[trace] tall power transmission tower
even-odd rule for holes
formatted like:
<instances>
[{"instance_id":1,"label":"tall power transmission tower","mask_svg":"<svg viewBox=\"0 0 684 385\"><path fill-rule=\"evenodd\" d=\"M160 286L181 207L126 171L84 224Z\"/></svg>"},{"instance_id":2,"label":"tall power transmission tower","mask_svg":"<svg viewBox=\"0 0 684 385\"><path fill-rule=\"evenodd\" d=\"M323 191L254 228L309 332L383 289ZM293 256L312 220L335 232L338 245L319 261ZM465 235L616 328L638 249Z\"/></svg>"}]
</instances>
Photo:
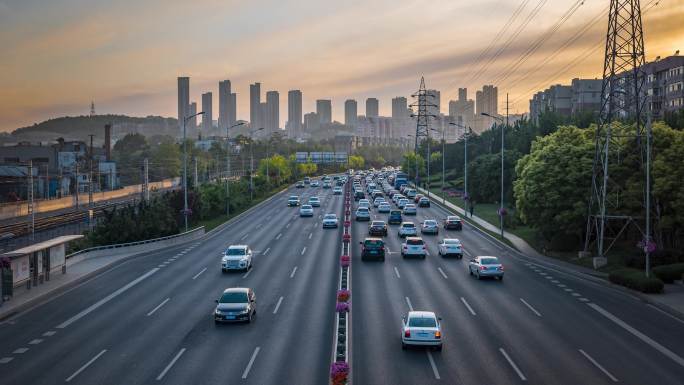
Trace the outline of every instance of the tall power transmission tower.
<instances>
[{"instance_id":1,"label":"tall power transmission tower","mask_svg":"<svg viewBox=\"0 0 684 385\"><path fill-rule=\"evenodd\" d=\"M644 236L643 246L646 256L648 273L648 254L652 247L650 232L650 147L651 137L650 114L645 110L646 98L644 90L645 78L642 67L645 63L645 57L640 2L639 0L611 0L609 14L604 61L601 108L595 140L595 153L593 165L593 175L587 222L584 251L588 252L595 242L596 257L604 258L616 241L630 225L635 225ZM623 207L624 183L611 177L610 171L615 168L626 158L626 154L619 154L626 141L632 140L638 150L645 179L644 188L645 232L640 225L637 218L627 214ZM633 120L636 128L635 133L626 135L623 131L614 131L614 122L627 119Z\"/></svg>"},{"instance_id":2,"label":"tall power transmission tower","mask_svg":"<svg viewBox=\"0 0 684 385\"><path fill-rule=\"evenodd\" d=\"M90 115L91 117L95 115L96 115L95 106L94 101L91 101L90 110Z\"/></svg>"},{"instance_id":3,"label":"tall power transmission tower","mask_svg":"<svg viewBox=\"0 0 684 385\"><path fill-rule=\"evenodd\" d=\"M414 153L417 157L419 144L420 144L421 140L427 140L426 158L425 159L428 169L428 180L429 178L430 137L430 129L429 124L430 117L437 117L433 114L430 114L429 109L438 107L430 101L433 95L430 95L425 86L424 77L421 77L419 90L411 96L417 100L409 106L417 108L417 113L410 116L416 117L416 131L414 136L415 142L414 149ZM418 174L419 170L418 166L418 162L416 157L415 173L416 171L416 186L419 182L419 178Z\"/></svg>"}]
</instances>

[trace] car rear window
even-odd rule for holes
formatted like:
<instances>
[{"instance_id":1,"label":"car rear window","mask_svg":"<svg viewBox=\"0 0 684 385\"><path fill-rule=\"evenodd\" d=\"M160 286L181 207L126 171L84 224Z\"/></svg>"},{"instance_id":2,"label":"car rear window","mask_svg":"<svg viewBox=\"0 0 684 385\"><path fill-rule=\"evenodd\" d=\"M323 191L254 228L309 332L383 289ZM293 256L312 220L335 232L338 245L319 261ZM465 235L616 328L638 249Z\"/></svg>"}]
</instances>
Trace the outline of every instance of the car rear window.
<instances>
[{"instance_id":1,"label":"car rear window","mask_svg":"<svg viewBox=\"0 0 684 385\"><path fill-rule=\"evenodd\" d=\"M375 248L380 247L384 245L384 242L381 240L365 240L364 245L366 247L371 247Z\"/></svg>"},{"instance_id":2,"label":"car rear window","mask_svg":"<svg viewBox=\"0 0 684 385\"><path fill-rule=\"evenodd\" d=\"M384 222L382 221L373 221L372 224L372 226L384 226Z\"/></svg>"},{"instance_id":3,"label":"car rear window","mask_svg":"<svg viewBox=\"0 0 684 385\"><path fill-rule=\"evenodd\" d=\"M497 258L492 257L490 258L482 258L480 259L480 263L484 265L498 264L499 262Z\"/></svg>"},{"instance_id":4,"label":"car rear window","mask_svg":"<svg viewBox=\"0 0 684 385\"><path fill-rule=\"evenodd\" d=\"M336 219L336 215L332 214L329 214L325 215L324 219Z\"/></svg>"},{"instance_id":5,"label":"car rear window","mask_svg":"<svg viewBox=\"0 0 684 385\"><path fill-rule=\"evenodd\" d=\"M409 319L409 326L412 327L436 327L436 322L434 318L413 317Z\"/></svg>"},{"instance_id":6,"label":"car rear window","mask_svg":"<svg viewBox=\"0 0 684 385\"><path fill-rule=\"evenodd\" d=\"M247 297L247 293L245 292L230 292L226 293L223 293L223 294L219 301L221 303L246 303L248 302Z\"/></svg>"},{"instance_id":7,"label":"car rear window","mask_svg":"<svg viewBox=\"0 0 684 385\"><path fill-rule=\"evenodd\" d=\"M456 245L460 244L460 241L453 239L446 239L444 242L445 244L450 245Z\"/></svg>"},{"instance_id":8,"label":"car rear window","mask_svg":"<svg viewBox=\"0 0 684 385\"><path fill-rule=\"evenodd\" d=\"M407 242L408 245L423 245L424 243L422 239L408 239Z\"/></svg>"},{"instance_id":9,"label":"car rear window","mask_svg":"<svg viewBox=\"0 0 684 385\"><path fill-rule=\"evenodd\" d=\"M432 220L426 220L424 223L425 225L430 226L435 226L437 225L436 221Z\"/></svg>"}]
</instances>

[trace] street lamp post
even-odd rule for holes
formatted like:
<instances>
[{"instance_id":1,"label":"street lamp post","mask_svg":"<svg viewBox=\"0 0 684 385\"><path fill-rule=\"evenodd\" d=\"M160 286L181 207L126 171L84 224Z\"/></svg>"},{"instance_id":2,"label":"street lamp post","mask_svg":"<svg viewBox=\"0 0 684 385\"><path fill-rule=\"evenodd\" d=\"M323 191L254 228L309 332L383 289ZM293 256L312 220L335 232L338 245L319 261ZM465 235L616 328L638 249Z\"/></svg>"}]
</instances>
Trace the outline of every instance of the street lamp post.
<instances>
[{"instance_id":1,"label":"street lamp post","mask_svg":"<svg viewBox=\"0 0 684 385\"><path fill-rule=\"evenodd\" d=\"M415 170L414 183L416 188L418 188L418 169L417 150L416 152L414 148L414 156ZM408 134L407 137L412 138L414 138L414 135ZM409 168L410 166L410 161L409 163Z\"/></svg>"},{"instance_id":2,"label":"street lamp post","mask_svg":"<svg viewBox=\"0 0 684 385\"><path fill-rule=\"evenodd\" d=\"M499 211L500 221L501 237L504 238L504 127L504 120L501 116L496 116L483 112L482 115L487 116L493 118L501 123L501 180L500 203L500 207Z\"/></svg>"},{"instance_id":3,"label":"street lamp post","mask_svg":"<svg viewBox=\"0 0 684 385\"><path fill-rule=\"evenodd\" d=\"M262 127L255 130L251 131L250 132L250 201L253 200L253 192L254 188L253 181L254 168L253 161L253 141L254 143L253 137L254 133L265 129Z\"/></svg>"},{"instance_id":4,"label":"street lamp post","mask_svg":"<svg viewBox=\"0 0 684 385\"><path fill-rule=\"evenodd\" d=\"M183 122L183 180L184 202L184 211L183 209L185 231L188 232L188 204L187 181L187 142L186 127L187 121L199 115L203 115L205 111L202 111L187 117L184 117Z\"/></svg>"},{"instance_id":5,"label":"street lamp post","mask_svg":"<svg viewBox=\"0 0 684 385\"><path fill-rule=\"evenodd\" d=\"M468 149L467 151L468 138L472 130L469 126L467 126L457 123L448 123L451 125L462 128L464 131L463 137L464 139L464 191L463 195L464 205L464 212L467 217L468 205L468 198L469 200L468 191L468 186L467 182L468 182L467 164L468 160L467 161Z\"/></svg>"},{"instance_id":6,"label":"street lamp post","mask_svg":"<svg viewBox=\"0 0 684 385\"><path fill-rule=\"evenodd\" d=\"M443 204L445 204L445 187L444 189L445 181L445 128L443 128L442 133L442 181L441 185L442 195ZM438 132L440 131L431 128L432 131Z\"/></svg>"},{"instance_id":7,"label":"street lamp post","mask_svg":"<svg viewBox=\"0 0 684 385\"><path fill-rule=\"evenodd\" d=\"M229 133L230 129L240 126L245 124L245 122L241 122L227 127L226 138L226 176L225 180L226 196L226 216L228 217L230 213L229 207L230 187L229 189L230 167L230 154Z\"/></svg>"}]
</instances>

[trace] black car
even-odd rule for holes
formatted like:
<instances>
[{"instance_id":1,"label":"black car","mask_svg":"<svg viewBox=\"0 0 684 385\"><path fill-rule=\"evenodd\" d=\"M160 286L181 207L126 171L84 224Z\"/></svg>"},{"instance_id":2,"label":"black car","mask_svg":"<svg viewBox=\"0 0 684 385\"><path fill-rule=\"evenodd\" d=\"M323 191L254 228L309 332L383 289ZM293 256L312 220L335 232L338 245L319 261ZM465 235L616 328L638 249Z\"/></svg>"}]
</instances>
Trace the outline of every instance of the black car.
<instances>
[{"instance_id":1,"label":"black car","mask_svg":"<svg viewBox=\"0 0 684 385\"><path fill-rule=\"evenodd\" d=\"M393 224L401 224L402 222L402 215L401 210L391 210L389 215L388 222L390 225Z\"/></svg>"},{"instance_id":2,"label":"black car","mask_svg":"<svg viewBox=\"0 0 684 385\"><path fill-rule=\"evenodd\" d=\"M359 243L362 245L361 260L374 259L384 261L385 259L385 252L384 241L379 238L370 238L370 237Z\"/></svg>"},{"instance_id":3,"label":"black car","mask_svg":"<svg viewBox=\"0 0 684 385\"><path fill-rule=\"evenodd\" d=\"M448 216L444 221L444 226L443 224L444 229L462 230L462 220L457 216Z\"/></svg>"},{"instance_id":4,"label":"black car","mask_svg":"<svg viewBox=\"0 0 684 385\"><path fill-rule=\"evenodd\" d=\"M361 190L356 190L354 196L355 201L366 198L365 197L365 195L363 191Z\"/></svg>"},{"instance_id":5,"label":"black car","mask_svg":"<svg viewBox=\"0 0 684 385\"><path fill-rule=\"evenodd\" d=\"M375 221L375 220L370 223L368 233L372 236L374 235L387 236L388 232L386 223L383 221Z\"/></svg>"}]
</instances>

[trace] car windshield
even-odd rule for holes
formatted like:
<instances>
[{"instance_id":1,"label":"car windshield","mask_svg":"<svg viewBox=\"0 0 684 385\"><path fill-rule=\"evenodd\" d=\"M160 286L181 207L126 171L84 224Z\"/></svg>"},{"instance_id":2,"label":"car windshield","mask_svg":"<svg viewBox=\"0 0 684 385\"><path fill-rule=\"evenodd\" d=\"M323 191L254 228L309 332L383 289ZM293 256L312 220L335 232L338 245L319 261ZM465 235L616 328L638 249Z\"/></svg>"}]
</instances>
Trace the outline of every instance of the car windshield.
<instances>
[{"instance_id":1,"label":"car windshield","mask_svg":"<svg viewBox=\"0 0 684 385\"><path fill-rule=\"evenodd\" d=\"M390 215L398 216L401 216L401 212L396 210L392 211L391 210Z\"/></svg>"},{"instance_id":2,"label":"car windshield","mask_svg":"<svg viewBox=\"0 0 684 385\"><path fill-rule=\"evenodd\" d=\"M436 320L433 318L415 317L411 317L409 320L409 326L412 327L436 327Z\"/></svg>"},{"instance_id":3,"label":"car windshield","mask_svg":"<svg viewBox=\"0 0 684 385\"><path fill-rule=\"evenodd\" d=\"M415 208L415 205L412 204L408 204L404 207L407 209L411 209Z\"/></svg>"},{"instance_id":4,"label":"car windshield","mask_svg":"<svg viewBox=\"0 0 684 385\"><path fill-rule=\"evenodd\" d=\"M408 245L423 245L424 243L422 239L408 239L407 242Z\"/></svg>"},{"instance_id":5,"label":"car windshield","mask_svg":"<svg viewBox=\"0 0 684 385\"><path fill-rule=\"evenodd\" d=\"M304 205L300 208L303 210L310 209L312 209L312 206L308 205Z\"/></svg>"},{"instance_id":6,"label":"car windshield","mask_svg":"<svg viewBox=\"0 0 684 385\"><path fill-rule=\"evenodd\" d=\"M383 246L384 244L382 240L365 240L364 245L366 247L370 247L375 248Z\"/></svg>"},{"instance_id":7,"label":"car windshield","mask_svg":"<svg viewBox=\"0 0 684 385\"><path fill-rule=\"evenodd\" d=\"M336 215L334 214L329 214L325 215L324 219L336 219Z\"/></svg>"},{"instance_id":8,"label":"car windshield","mask_svg":"<svg viewBox=\"0 0 684 385\"><path fill-rule=\"evenodd\" d=\"M372 226L384 226L384 222L382 221L373 221L372 224Z\"/></svg>"},{"instance_id":9,"label":"car windshield","mask_svg":"<svg viewBox=\"0 0 684 385\"><path fill-rule=\"evenodd\" d=\"M413 228L416 226L412 223L405 223L401 225L403 226L401 227L408 228Z\"/></svg>"},{"instance_id":10,"label":"car windshield","mask_svg":"<svg viewBox=\"0 0 684 385\"><path fill-rule=\"evenodd\" d=\"M490 257L486 258L482 258L481 257L480 262L482 265L486 265L499 264L499 262L497 258L493 257Z\"/></svg>"},{"instance_id":11,"label":"car windshield","mask_svg":"<svg viewBox=\"0 0 684 385\"><path fill-rule=\"evenodd\" d=\"M247 293L245 292L225 292L221 297L219 301L219 303L246 303L248 302L247 297Z\"/></svg>"},{"instance_id":12,"label":"car windshield","mask_svg":"<svg viewBox=\"0 0 684 385\"><path fill-rule=\"evenodd\" d=\"M317 201L320 199L317 197L312 197L308 200L311 201Z\"/></svg>"},{"instance_id":13,"label":"car windshield","mask_svg":"<svg viewBox=\"0 0 684 385\"><path fill-rule=\"evenodd\" d=\"M458 221L459 219L460 218L453 216L451 216L446 219L449 221Z\"/></svg>"},{"instance_id":14,"label":"car windshield","mask_svg":"<svg viewBox=\"0 0 684 385\"><path fill-rule=\"evenodd\" d=\"M246 249L242 248L230 248L226 250L226 255L233 256L237 256L246 255Z\"/></svg>"},{"instance_id":15,"label":"car windshield","mask_svg":"<svg viewBox=\"0 0 684 385\"><path fill-rule=\"evenodd\" d=\"M445 239L444 242L444 244L451 245L459 245L460 243L460 241L456 239Z\"/></svg>"},{"instance_id":16,"label":"car windshield","mask_svg":"<svg viewBox=\"0 0 684 385\"><path fill-rule=\"evenodd\" d=\"M291 200L298 200L298 197L296 196L292 196L288 199Z\"/></svg>"},{"instance_id":17,"label":"car windshield","mask_svg":"<svg viewBox=\"0 0 684 385\"><path fill-rule=\"evenodd\" d=\"M432 220L426 220L424 223L425 226L435 226L437 225L436 221Z\"/></svg>"},{"instance_id":18,"label":"car windshield","mask_svg":"<svg viewBox=\"0 0 684 385\"><path fill-rule=\"evenodd\" d=\"M368 208L364 207L359 207L357 210L357 212L367 212L369 211Z\"/></svg>"}]
</instances>

